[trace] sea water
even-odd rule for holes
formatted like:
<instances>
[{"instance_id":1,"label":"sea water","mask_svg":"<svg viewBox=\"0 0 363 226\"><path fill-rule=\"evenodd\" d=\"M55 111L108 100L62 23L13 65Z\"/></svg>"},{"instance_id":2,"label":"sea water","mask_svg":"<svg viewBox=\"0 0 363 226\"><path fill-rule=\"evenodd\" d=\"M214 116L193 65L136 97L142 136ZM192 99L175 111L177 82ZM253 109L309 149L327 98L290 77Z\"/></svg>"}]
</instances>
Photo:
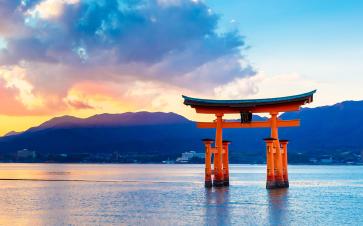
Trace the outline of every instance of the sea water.
<instances>
[{"instance_id":1,"label":"sea water","mask_svg":"<svg viewBox=\"0 0 363 226\"><path fill-rule=\"evenodd\" d=\"M0 164L0 225L168 225L331 225L363 225L363 166L333 166L289 165L290 189L265 190L266 169L264 165L230 165L230 187L208 189L204 188L204 165L161 165L139 164Z\"/></svg>"}]
</instances>

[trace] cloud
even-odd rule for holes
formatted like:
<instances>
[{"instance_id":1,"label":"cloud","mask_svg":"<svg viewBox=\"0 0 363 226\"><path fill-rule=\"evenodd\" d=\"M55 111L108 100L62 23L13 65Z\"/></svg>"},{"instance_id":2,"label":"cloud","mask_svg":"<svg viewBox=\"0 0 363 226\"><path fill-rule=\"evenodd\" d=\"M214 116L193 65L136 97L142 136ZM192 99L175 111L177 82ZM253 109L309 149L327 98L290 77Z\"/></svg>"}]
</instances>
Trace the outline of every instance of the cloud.
<instances>
[{"instance_id":1,"label":"cloud","mask_svg":"<svg viewBox=\"0 0 363 226\"><path fill-rule=\"evenodd\" d=\"M71 107L77 109L94 109L94 107L93 107L87 103L81 100L72 100L66 99L66 103Z\"/></svg>"},{"instance_id":2,"label":"cloud","mask_svg":"<svg viewBox=\"0 0 363 226\"><path fill-rule=\"evenodd\" d=\"M216 14L210 13L207 6L201 3L196 3L192 1L182 1L177 4L169 4L152 1L125 1L121 4L118 0L98 1L54 0L44 0L23 12L24 26L31 28L29 36L19 39L10 37L8 52L11 56L16 56L12 61L23 60L46 60L50 57L62 62L68 59L73 60L77 58L82 62L82 57L77 50L81 48L88 54L90 63L100 62L99 53L103 53L119 62L129 62L152 63L158 62L167 57L190 52L196 54L195 60L200 64L227 54L237 53L239 48L244 45L242 36L235 32L220 34L216 33L218 18ZM36 52L42 52L43 59L33 59L32 54L26 55L31 47ZM23 43L28 45L28 51L21 51L15 47ZM108 60L109 58L103 56L102 58ZM54 20L55 16L59 20Z\"/></svg>"},{"instance_id":3,"label":"cloud","mask_svg":"<svg viewBox=\"0 0 363 226\"><path fill-rule=\"evenodd\" d=\"M77 84L82 84L86 81L92 83L109 82L108 86L120 86L127 90L135 85L134 81L141 81L145 84L156 84L183 92L213 95L214 88L238 79L250 77L256 73L243 57L246 47L243 36L236 30L223 33L217 32L219 17L203 1L155 0L128 0L124 1L112 0L38 0L0 1L0 12L4 14L4 19L0 24L6 24L7 29L0 29L0 39L4 44L0 50L0 65L11 67L20 67L25 70L21 79L26 82L29 88L18 89L31 93L34 98L43 98L42 105L49 105L47 96L53 96L52 103L61 103L62 108L95 108L88 96L97 97L85 91L82 98L89 99L85 102L80 99L68 99L70 93L75 92ZM117 94L117 98L123 99L127 92ZM151 102L144 108L152 108ZM20 102L25 105L31 101ZM96 105L101 107L99 99ZM172 90L165 90L164 95Z\"/></svg>"},{"instance_id":4,"label":"cloud","mask_svg":"<svg viewBox=\"0 0 363 226\"><path fill-rule=\"evenodd\" d=\"M257 75L252 77L238 78L230 82L217 87L214 90L215 96L221 99L238 99L259 98L263 98L293 95L310 91L323 86L323 84L310 79L306 78L302 76L297 73L283 74L279 75L268 75L263 72L259 72Z\"/></svg>"},{"instance_id":5,"label":"cloud","mask_svg":"<svg viewBox=\"0 0 363 226\"><path fill-rule=\"evenodd\" d=\"M38 17L41 19L53 19L57 18L62 15L64 9L66 5L75 4L79 3L79 0L45 0L36 5L35 7L29 10L27 10L26 14L31 17Z\"/></svg>"},{"instance_id":6,"label":"cloud","mask_svg":"<svg viewBox=\"0 0 363 226\"><path fill-rule=\"evenodd\" d=\"M26 80L25 75L25 71L23 68L15 66L16 67L4 67L0 68L0 78L1 80L2 78L5 83L5 88L12 89L16 90L17 92L16 96L16 100L20 101L23 105L29 109L33 109L37 107L39 107L43 105L43 103L42 99L34 94L33 91L34 87Z\"/></svg>"},{"instance_id":7,"label":"cloud","mask_svg":"<svg viewBox=\"0 0 363 226\"><path fill-rule=\"evenodd\" d=\"M55 61L67 64L76 63L89 63L89 65L134 63L152 65L162 62L169 65L168 69L178 64L178 70L191 71L203 64L227 55L236 55L241 58L239 51L244 45L243 37L236 32L230 32L220 35L216 31L219 16L210 12L205 4L193 1L124 1L122 5L118 0L99 1L44 0L23 11L24 27L30 30L28 36L19 38L15 37L9 38L7 51L3 51L1 60L8 63L17 63L23 60L30 61ZM167 72L176 73L172 69ZM15 10L20 10L19 6Z\"/></svg>"},{"instance_id":8,"label":"cloud","mask_svg":"<svg viewBox=\"0 0 363 226\"><path fill-rule=\"evenodd\" d=\"M5 39L0 37L0 50L5 49L7 48L7 44L5 40Z\"/></svg>"},{"instance_id":9,"label":"cloud","mask_svg":"<svg viewBox=\"0 0 363 226\"><path fill-rule=\"evenodd\" d=\"M215 96L221 99L240 99L245 98L248 96L258 93L259 89L258 84L261 80L262 79L258 76L254 76L252 77L242 78L238 78L228 83L222 85L215 88L214 89Z\"/></svg>"}]
</instances>

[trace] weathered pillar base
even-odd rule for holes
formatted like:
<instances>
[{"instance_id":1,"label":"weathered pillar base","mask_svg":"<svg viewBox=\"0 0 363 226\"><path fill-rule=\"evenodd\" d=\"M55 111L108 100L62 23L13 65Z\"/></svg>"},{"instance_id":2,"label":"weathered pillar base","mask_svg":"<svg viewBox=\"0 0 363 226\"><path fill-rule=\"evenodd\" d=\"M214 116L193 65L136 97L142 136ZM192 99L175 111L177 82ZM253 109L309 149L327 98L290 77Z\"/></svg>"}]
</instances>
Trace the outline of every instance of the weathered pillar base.
<instances>
[{"instance_id":1,"label":"weathered pillar base","mask_svg":"<svg viewBox=\"0 0 363 226\"><path fill-rule=\"evenodd\" d=\"M225 179L223 183L224 186L229 186L229 179Z\"/></svg>"},{"instance_id":2,"label":"weathered pillar base","mask_svg":"<svg viewBox=\"0 0 363 226\"><path fill-rule=\"evenodd\" d=\"M213 182L213 186L216 187L223 187L224 185L224 181L222 180L214 180Z\"/></svg>"},{"instance_id":3,"label":"weathered pillar base","mask_svg":"<svg viewBox=\"0 0 363 226\"><path fill-rule=\"evenodd\" d=\"M276 188L276 182L274 181L266 181L266 189L272 189Z\"/></svg>"},{"instance_id":4,"label":"weathered pillar base","mask_svg":"<svg viewBox=\"0 0 363 226\"><path fill-rule=\"evenodd\" d=\"M276 187L279 188L285 188L285 184L284 181L279 181L281 180L277 181L276 182Z\"/></svg>"},{"instance_id":5,"label":"weathered pillar base","mask_svg":"<svg viewBox=\"0 0 363 226\"><path fill-rule=\"evenodd\" d=\"M288 188L289 186L289 182L287 181L279 181L275 180L273 181L267 181L266 184L266 189L270 189L283 188Z\"/></svg>"},{"instance_id":6,"label":"weathered pillar base","mask_svg":"<svg viewBox=\"0 0 363 226\"><path fill-rule=\"evenodd\" d=\"M286 188L290 187L289 186L289 181L287 180L284 181L285 187Z\"/></svg>"},{"instance_id":7,"label":"weathered pillar base","mask_svg":"<svg viewBox=\"0 0 363 226\"><path fill-rule=\"evenodd\" d=\"M213 185L212 181L205 181L205 187L207 188L211 188Z\"/></svg>"}]
</instances>

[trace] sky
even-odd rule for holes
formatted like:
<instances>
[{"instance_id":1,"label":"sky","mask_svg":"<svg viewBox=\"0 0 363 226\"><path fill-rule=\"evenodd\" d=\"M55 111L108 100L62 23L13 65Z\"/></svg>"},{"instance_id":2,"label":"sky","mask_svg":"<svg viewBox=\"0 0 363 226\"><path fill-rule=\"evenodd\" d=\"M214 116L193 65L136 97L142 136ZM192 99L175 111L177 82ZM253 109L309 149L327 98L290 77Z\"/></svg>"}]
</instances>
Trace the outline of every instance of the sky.
<instances>
[{"instance_id":1,"label":"sky","mask_svg":"<svg viewBox=\"0 0 363 226\"><path fill-rule=\"evenodd\" d=\"M362 100L363 68L363 2L351 0L308 0L304 1L292 0L263 1L259 0L98 0L0 0L0 95L0 135L13 131L22 131L56 116L69 115L84 117L102 113L121 113L129 111L154 111L175 112L193 120L203 120L191 109L183 105L181 95L204 98L227 99L238 99L261 98L291 95L318 89L312 106L329 105L346 100Z\"/></svg>"}]
</instances>

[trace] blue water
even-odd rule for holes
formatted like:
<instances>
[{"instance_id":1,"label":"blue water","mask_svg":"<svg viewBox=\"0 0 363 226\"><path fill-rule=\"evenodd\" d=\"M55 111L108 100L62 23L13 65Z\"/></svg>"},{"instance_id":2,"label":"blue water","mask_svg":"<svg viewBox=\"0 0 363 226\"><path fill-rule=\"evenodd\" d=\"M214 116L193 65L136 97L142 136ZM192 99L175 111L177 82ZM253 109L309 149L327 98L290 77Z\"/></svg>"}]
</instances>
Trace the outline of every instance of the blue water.
<instances>
[{"instance_id":1,"label":"blue water","mask_svg":"<svg viewBox=\"0 0 363 226\"><path fill-rule=\"evenodd\" d=\"M0 225L363 225L363 166L289 166L290 189L265 190L265 165L231 165L230 188L207 189L203 187L204 165L148 165L46 164L0 164L0 221Z\"/></svg>"}]
</instances>

